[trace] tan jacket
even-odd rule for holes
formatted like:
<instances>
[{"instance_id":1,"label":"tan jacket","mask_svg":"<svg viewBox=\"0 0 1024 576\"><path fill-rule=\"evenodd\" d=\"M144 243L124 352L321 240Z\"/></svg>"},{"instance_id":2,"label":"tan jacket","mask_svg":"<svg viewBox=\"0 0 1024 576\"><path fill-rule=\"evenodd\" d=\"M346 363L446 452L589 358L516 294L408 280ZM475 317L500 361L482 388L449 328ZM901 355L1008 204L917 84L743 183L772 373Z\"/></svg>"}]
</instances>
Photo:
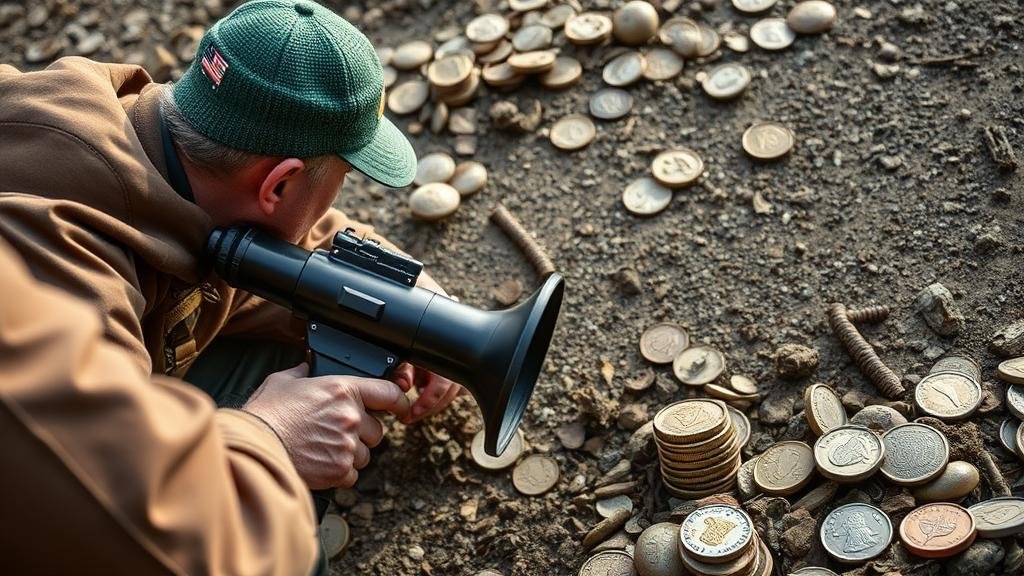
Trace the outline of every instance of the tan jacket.
<instances>
[{"instance_id":1,"label":"tan jacket","mask_svg":"<svg viewBox=\"0 0 1024 576\"><path fill-rule=\"evenodd\" d=\"M103 323L93 308L35 280L9 247L0 240L0 403L0 507L3 526L0 541L0 570L5 574L308 574L316 555L315 524L307 490L273 431L252 415L239 411L215 410L210 399L194 387L138 369L127 353L103 339Z\"/></svg>"}]
</instances>

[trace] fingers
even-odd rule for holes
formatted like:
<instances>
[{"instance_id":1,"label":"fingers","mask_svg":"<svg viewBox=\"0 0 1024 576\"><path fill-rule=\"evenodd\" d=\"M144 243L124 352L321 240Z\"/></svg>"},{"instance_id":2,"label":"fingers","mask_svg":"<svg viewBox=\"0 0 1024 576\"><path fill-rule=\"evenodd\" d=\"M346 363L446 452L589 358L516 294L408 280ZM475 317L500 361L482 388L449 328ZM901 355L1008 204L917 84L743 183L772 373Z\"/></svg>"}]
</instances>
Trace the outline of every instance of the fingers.
<instances>
[{"instance_id":1,"label":"fingers","mask_svg":"<svg viewBox=\"0 0 1024 576\"><path fill-rule=\"evenodd\" d=\"M349 488L355 485L356 481L358 478L358 470L355 468L351 468L342 478L338 486L344 488Z\"/></svg>"},{"instance_id":2,"label":"fingers","mask_svg":"<svg viewBox=\"0 0 1024 576\"><path fill-rule=\"evenodd\" d=\"M395 370L392 376L392 381L400 387L403 392L409 392L413 385L416 370L414 366L408 363L402 362Z\"/></svg>"},{"instance_id":3,"label":"fingers","mask_svg":"<svg viewBox=\"0 0 1024 576\"><path fill-rule=\"evenodd\" d=\"M410 409L410 403L400 388L394 383L382 380L359 378L354 378L353 381L355 389L358 393L365 409L370 410L384 410L393 414L400 419L405 419Z\"/></svg>"},{"instance_id":4,"label":"fingers","mask_svg":"<svg viewBox=\"0 0 1024 576\"><path fill-rule=\"evenodd\" d=\"M354 452L353 465L354 469L360 470L366 467L370 461L370 450L364 443L358 443Z\"/></svg>"},{"instance_id":5,"label":"fingers","mask_svg":"<svg viewBox=\"0 0 1024 576\"><path fill-rule=\"evenodd\" d=\"M384 433L382 424L373 414L366 414L361 420L359 428L359 438L361 442L370 448L374 448L381 442Z\"/></svg>"},{"instance_id":6,"label":"fingers","mask_svg":"<svg viewBox=\"0 0 1024 576\"><path fill-rule=\"evenodd\" d=\"M458 395L460 387L453 382L436 374L421 369L417 374L417 380L424 381L419 397L412 406L411 412L408 420L402 420L407 424L433 415L445 407Z\"/></svg>"}]
</instances>

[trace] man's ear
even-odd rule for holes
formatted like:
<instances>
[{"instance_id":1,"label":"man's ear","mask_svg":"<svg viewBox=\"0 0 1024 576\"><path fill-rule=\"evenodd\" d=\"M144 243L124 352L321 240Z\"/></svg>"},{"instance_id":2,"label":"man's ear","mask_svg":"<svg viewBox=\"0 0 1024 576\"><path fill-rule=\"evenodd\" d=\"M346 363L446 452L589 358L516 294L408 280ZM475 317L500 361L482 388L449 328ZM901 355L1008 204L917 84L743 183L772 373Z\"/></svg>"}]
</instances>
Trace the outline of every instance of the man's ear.
<instances>
[{"instance_id":1,"label":"man's ear","mask_svg":"<svg viewBox=\"0 0 1024 576\"><path fill-rule=\"evenodd\" d=\"M260 211L269 217L278 208L278 204L291 187L295 186L296 182L294 177L302 172L304 165L303 161L297 158L287 158L274 165L264 178L259 187L258 202Z\"/></svg>"}]
</instances>

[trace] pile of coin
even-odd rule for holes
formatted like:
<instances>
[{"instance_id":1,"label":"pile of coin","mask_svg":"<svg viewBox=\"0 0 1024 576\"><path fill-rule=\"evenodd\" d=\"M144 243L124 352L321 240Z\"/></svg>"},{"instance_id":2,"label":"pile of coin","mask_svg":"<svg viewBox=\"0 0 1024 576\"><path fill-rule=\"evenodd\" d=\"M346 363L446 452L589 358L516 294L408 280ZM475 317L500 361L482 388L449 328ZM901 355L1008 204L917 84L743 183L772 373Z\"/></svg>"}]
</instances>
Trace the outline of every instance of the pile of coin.
<instances>
[{"instance_id":1,"label":"pile of coin","mask_svg":"<svg viewBox=\"0 0 1024 576\"><path fill-rule=\"evenodd\" d=\"M1005 448L1024 460L1024 424L1020 421L1024 420L1024 356L1003 361L998 365L997 374L1000 379L1008 383L1005 396L1007 408L1013 417L1004 421L1000 428L1000 439Z\"/></svg>"},{"instance_id":2,"label":"pile of coin","mask_svg":"<svg viewBox=\"0 0 1024 576\"><path fill-rule=\"evenodd\" d=\"M975 412L981 404L982 392L979 364L971 358L959 356L949 356L939 360L915 388L914 395L915 404L920 413L947 421L963 420Z\"/></svg>"},{"instance_id":3,"label":"pile of coin","mask_svg":"<svg viewBox=\"0 0 1024 576\"><path fill-rule=\"evenodd\" d=\"M773 573L774 561L771 552L759 537L751 519L742 509L727 505L715 504L699 508L687 516L680 525L678 546L681 559L687 573L699 575L730 576L768 576Z\"/></svg>"},{"instance_id":4,"label":"pile of coin","mask_svg":"<svg viewBox=\"0 0 1024 576\"><path fill-rule=\"evenodd\" d=\"M668 493L678 498L692 499L730 490L736 481L736 474L740 465L741 438L728 408L722 401L709 399L690 399L677 402L664 407L654 417L653 425L663 482Z\"/></svg>"}]
</instances>

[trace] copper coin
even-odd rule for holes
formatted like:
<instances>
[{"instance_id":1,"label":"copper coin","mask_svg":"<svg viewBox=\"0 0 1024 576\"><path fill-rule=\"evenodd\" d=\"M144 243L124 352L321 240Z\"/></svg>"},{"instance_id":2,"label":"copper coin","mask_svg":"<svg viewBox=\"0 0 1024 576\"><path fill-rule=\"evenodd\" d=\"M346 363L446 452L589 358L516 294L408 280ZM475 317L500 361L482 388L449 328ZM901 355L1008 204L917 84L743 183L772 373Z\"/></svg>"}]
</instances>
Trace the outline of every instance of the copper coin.
<instances>
[{"instance_id":1,"label":"copper coin","mask_svg":"<svg viewBox=\"0 0 1024 576\"><path fill-rule=\"evenodd\" d=\"M611 86L618 87L627 86L634 83L643 77L647 65L645 57L641 53L634 51L629 51L616 57L606 64L603 69L602 76L604 82Z\"/></svg>"},{"instance_id":2,"label":"copper coin","mask_svg":"<svg viewBox=\"0 0 1024 576\"><path fill-rule=\"evenodd\" d=\"M679 75L684 67L684 60L674 51L664 48L653 48L645 55L646 63L646 67L643 74L645 79L653 81L669 80Z\"/></svg>"},{"instance_id":3,"label":"copper coin","mask_svg":"<svg viewBox=\"0 0 1024 576\"><path fill-rule=\"evenodd\" d=\"M335 514L326 514L320 524L320 539L323 545L325 555L328 559L332 559L343 551L347 546L350 540L351 533L347 521L343 518Z\"/></svg>"},{"instance_id":4,"label":"copper coin","mask_svg":"<svg viewBox=\"0 0 1024 576\"><path fill-rule=\"evenodd\" d=\"M551 45L553 34L552 29L546 26L539 24L522 27L516 32L512 39L512 45L515 50L519 52L526 52L546 49Z\"/></svg>"},{"instance_id":5,"label":"copper coin","mask_svg":"<svg viewBox=\"0 0 1024 576\"><path fill-rule=\"evenodd\" d=\"M837 14L836 9L832 4L823 0L805 0L796 4L790 11L786 18L788 25L796 32L802 34L817 34L825 32L831 29L835 22Z\"/></svg>"},{"instance_id":6,"label":"copper coin","mask_svg":"<svg viewBox=\"0 0 1024 576\"><path fill-rule=\"evenodd\" d=\"M757 383L749 376L735 374L730 377L730 386L739 393L750 395L759 393Z\"/></svg>"},{"instance_id":7,"label":"copper coin","mask_svg":"<svg viewBox=\"0 0 1024 576\"><path fill-rule=\"evenodd\" d=\"M975 504L968 508L975 520L978 535L984 538L999 538L1017 535L1024 532L1024 498L1014 497L998 497Z\"/></svg>"},{"instance_id":8,"label":"copper coin","mask_svg":"<svg viewBox=\"0 0 1024 576\"><path fill-rule=\"evenodd\" d=\"M670 188L681 188L693 184L700 177L704 170L704 164L700 154L688 148L679 148L662 152L655 157L651 165L653 177L661 184Z\"/></svg>"},{"instance_id":9,"label":"copper coin","mask_svg":"<svg viewBox=\"0 0 1024 576\"><path fill-rule=\"evenodd\" d=\"M416 174L414 178L414 184L421 185L436 182L448 182L454 173L456 167L454 159L449 155L445 153L430 153L418 159Z\"/></svg>"},{"instance_id":10,"label":"copper coin","mask_svg":"<svg viewBox=\"0 0 1024 576\"><path fill-rule=\"evenodd\" d=\"M820 529L820 538L825 549L832 557L841 562L848 563L864 562L876 557L886 550L893 539L893 527L887 515L881 510L871 505L859 503L851 503L837 508L827 515Z\"/></svg>"},{"instance_id":11,"label":"copper coin","mask_svg":"<svg viewBox=\"0 0 1024 576\"><path fill-rule=\"evenodd\" d=\"M753 523L747 513L736 507L716 504L699 508L690 514L683 520L680 530L680 540L683 550L696 560L713 564L725 563L744 554L756 539Z\"/></svg>"},{"instance_id":12,"label":"copper coin","mask_svg":"<svg viewBox=\"0 0 1024 576\"><path fill-rule=\"evenodd\" d=\"M818 470L826 477L841 483L854 483L868 478L878 470L886 456L885 447L880 438L868 428L852 425L847 425L836 428L819 437L814 446L814 457Z\"/></svg>"},{"instance_id":13,"label":"copper coin","mask_svg":"<svg viewBox=\"0 0 1024 576\"><path fill-rule=\"evenodd\" d=\"M552 69L540 76L540 81L543 86L550 89L562 89L567 88L577 83L582 76L582 66L579 61L574 58L566 56L560 56L556 58L555 65Z\"/></svg>"},{"instance_id":14,"label":"copper coin","mask_svg":"<svg viewBox=\"0 0 1024 576\"><path fill-rule=\"evenodd\" d=\"M573 151L581 149L589 145L596 136L596 129L589 117L578 114L571 114L560 119L553 125L550 131L550 140L555 147L565 151Z\"/></svg>"},{"instance_id":15,"label":"copper coin","mask_svg":"<svg viewBox=\"0 0 1024 576\"><path fill-rule=\"evenodd\" d=\"M668 207L672 198L672 191L649 177L642 177L633 181L623 190L622 201L627 211L638 216L648 216L656 214Z\"/></svg>"},{"instance_id":16,"label":"copper coin","mask_svg":"<svg viewBox=\"0 0 1024 576\"><path fill-rule=\"evenodd\" d=\"M1013 419L1008 419L1003 421L1000 427L999 432L1000 441L1006 449L1016 456L1019 455L1019 451L1016 441L1016 434L1020 424L1019 422Z\"/></svg>"},{"instance_id":17,"label":"copper coin","mask_svg":"<svg viewBox=\"0 0 1024 576\"><path fill-rule=\"evenodd\" d=\"M577 576L637 576L633 558L628 552L616 550L603 551L591 557L584 563Z\"/></svg>"},{"instance_id":18,"label":"copper coin","mask_svg":"<svg viewBox=\"0 0 1024 576\"><path fill-rule=\"evenodd\" d=\"M430 221L439 220L451 215L459 208L461 196L456 189L445 183L433 182L421 186L414 190L409 198L409 205L414 217L423 220Z\"/></svg>"},{"instance_id":19,"label":"copper coin","mask_svg":"<svg viewBox=\"0 0 1024 576\"><path fill-rule=\"evenodd\" d=\"M804 412L809 426L813 432L819 436L833 429L848 424L848 419L845 409L837 393L831 388L824 384L814 384L806 388L804 394Z\"/></svg>"},{"instance_id":20,"label":"copper coin","mask_svg":"<svg viewBox=\"0 0 1024 576\"><path fill-rule=\"evenodd\" d=\"M670 47L685 58L696 58L703 49L704 36L701 26L696 22L688 18L675 17L665 22L660 29L659 38L662 43Z\"/></svg>"},{"instance_id":21,"label":"copper coin","mask_svg":"<svg viewBox=\"0 0 1024 576\"><path fill-rule=\"evenodd\" d=\"M520 493L531 496L545 493L556 485L560 476L560 471L557 461L550 457L536 454L525 457L515 468L512 476L513 484Z\"/></svg>"},{"instance_id":22,"label":"copper coin","mask_svg":"<svg viewBox=\"0 0 1024 576\"><path fill-rule=\"evenodd\" d=\"M779 0L732 0L732 4L736 10L746 14L756 14L764 12L772 8Z\"/></svg>"},{"instance_id":23,"label":"copper coin","mask_svg":"<svg viewBox=\"0 0 1024 576\"><path fill-rule=\"evenodd\" d=\"M963 373L950 371L931 373L925 376L918 384L914 391L915 403L919 410L925 414L939 418L946 421L962 420L975 412L980 405L982 398L982 390L980 384Z\"/></svg>"},{"instance_id":24,"label":"copper coin","mask_svg":"<svg viewBox=\"0 0 1024 576\"><path fill-rule=\"evenodd\" d=\"M795 40L796 36L786 23L785 19L781 18L766 18L754 23L751 27L749 33L751 41L762 49L770 51L776 51L784 49L792 45Z\"/></svg>"},{"instance_id":25,"label":"copper coin","mask_svg":"<svg viewBox=\"0 0 1024 576\"><path fill-rule=\"evenodd\" d=\"M392 57L391 65L398 70L413 70L430 61L433 54L433 49L432 45L426 42L417 40L409 42L398 47L395 51Z\"/></svg>"},{"instance_id":26,"label":"copper coin","mask_svg":"<svg viewBox=\"0 0 1024 576\"><path fill-rule=\"evenodd\" d=\"M743 147L746 153L755 158L763 160L775 159L783 156L790 152L794 145L795 138L792 130L778 122L765 121L755 123L748 128L743 135L742 140Z\"/></svg>"},{"instance_id":27,"label":"copper coin","mask_svg":"<svg viewBox=\"0 0 1024 576\"><path fill-rule=\"evenodd\" d=\"M666 364L672 362L677 355L689 346L689 335L683 327L674 323L659 323L647 328L641 336L640 341L640 351L643 357L654 364Z\"/></svg>"},{"instance_id":28,"label":"copper coin","mask_svg":"<svg viewBox=\"0 0 1024 576\"><path fill-rule=\"evenodd\" d=\"M677 402L664 407L653 418L655 433L664 440L680 443L698 442L714 435L727 423L727 409L724 403L716 400L698 399L691 399Z\"/></svg>"},{"instance_id":29,"label":"copper coin","mask_svg":"<svg viewBox=\"0 0 1024 576\"><path fill-rule=\"evenodd\" d=\"M568 19L564 25L566 38L574 44L581 45L599 44L611 35L613 27L612 20L606 16L594 13L582 13Z\"/></svg>"},{"instance_id":30,"label":"copper coin","mask_svg":"<svg viewBox=\"0 0 1024 576\"><path fill-rule=\"evenodd\" d=\"M725 370L726 364L724 355L716 349L708 346L695 346L685 350L676 357L673 362L673 373L680 382L690 385L702 385L714 381Z\"/></svg>"},{"instance_id":31,"label":"copper coin","mask_svg":"<svg viewBox=\"0 0 1024 576\"><path fill-rule=\"evenodd\" d=\"M501 40L509 30L509 25L506 18L498 14L485 14L475 18L468 23L466 30L466 37L471 41L477 43L488 43L497 42Z\"/></svg>"},{"instance_id":32,"label":"copper coin","mask_svg":"<svg viewBox=\"0 0 1024 576\"><path fill-rule=\"evenodd\" d=\"M483 469L492 470L501 470L510 467L517 461L524 451L524 439L522 431L518 430L502 453L496 457L488 455L485 451L485 434L482 429L474 437L471 444L471 455L475 463Z\"/></svg>"},{"instance_id":33,"label":"copper coin","mask_svg":"<svg viewBox=\"0 0 1024 576\"><path fill-rule=\"evenodd\" d=\"M656 9L649 3L643 0L631 0L618 8L615 12L612 19L614 36L620 43L628 45L637 45L645 43L657 33L659 24L659 17Z\"/></svg>"},{"instance_id":34,"label":"copper coin","mask_svg":"<svg viewBox=\"0 0 1024 576\"><path fill-rule=\"evenodd\" d=\"M394 114L401 115L405 115L413 113L419 110L425 104L429 97L430 93L430 89L428 84L420 80L409 80L399 85L388 93L387 101L388 107Z\"/></svg>"},{"instance_id":35,"label":"copper coin","mask_svg":"<svg viewBox=\"0 0 1024 576\"><path fill-rule=\"evenodd\" d=\"M505 61L512 52L512 43L506 40L501 40L494 49L476 58L477 62L482 65L495 64Z\"/></svg>"},{"instance_id":36,"label":"copper coin","mask_svg":"<svg viewBox=\"0 0 1024 576\"><path fill-rule=\"evenodd\" d=\"M507 59L507 63L517 72L521 74L537 74L549 71L555 66L556 56L554 52L540 50L542 51L535 51L513 54Z\"/></svg>"},{"instance_id":37,"label":"copper coin","mask_svg":"<svg viewBox=\"0 0 1024 576\"><path fill-rule=\"evenodd\" d=\"M464 82L470 75L473 70L473 60L465 54L453 54L433 61L428 68L427 77L431 84L442 89L455 87Z\"/></svg>"},{"instance_id":38,"label":"copper coin","mask_svg":"<svg viewBox=\"0 0 1024 576\"><path fill-rule=\"evenodd\" d=\"M726 100L736 98L746 90L750 83L752 78L748 69L741 64L733 63L725 63L711 69L702 83L703 90L712 98L720 100Z\"/></svg>"},{"instance_id":39,"label":"copper coin","mask_svg":"<svg viewBox=\"0 0 1024 576\"><path fill-rule=\"evenodd\" d=\"M607 120L614 120L622 117L628 114L632 108L634 101L632 96L624 90L617 88L604 88L595 93L590 99L589 104L590 113L597 118Z\"/></svg>"},{"instance_id":40,"label":"copper coin","mask_svg":"<svg viewBox=\"0 0 1024 576\"><path fill-rule=\"evenodd\" d=\"M758 457L754 467L754 482L765 493L770 495L787 496L794 494L804 487L812 477L815 467L814 459L811 447L801 441L785 441L774 444Z\"/></svg>"},{"instance_id":41,"label":"copper coin","mask_svg":"<svg viewBox=\"0 0 1024 576\"><path fill-rule=\"evenodd\" d=\"M457 165L451 178L449 184L457 190L463 198L470 196L478 192L486 185L488 178L487 170L481 163L473 161L466 161Z\"/></svg>"},{"instance_id":42,"label":"copper coin","mask_svg":"<svg viewBox=\"0 0 1024 576\"><path fill-rule=\"evenodd\" d=\"M1006 402L1007 408L1013 415L1019 419L1024 420L1024 385L1012 385L1007 388L1006 395Z\"/></svg>"},{"instance_id":43,"label":"copper coin","mask_svg":"<svg viewBox=\"0 0 1024 576\"><path fill-rule=\"evenodd\" d=\"M884 433L882 439L885 446L885 459L880 469L883 475L892 483L902 486L914 486L926 483L938 477L945 469L949 459L949 444L943 433L928 425L917 423L908 423L893 427Z\"/></svg>"},{"instance_id":44,"label":"copper coin","mask_svg":"<svg viewBox=\"0 0 1024 576\"><path fill-rule=\"evenodd\" d=\"M1001 379L1012 384L1024 384L1024 357L1020 357L1002 361L997 368L997 376Z\"/></svg>"},{"instance_id":45,"label":"copper coin","mask_svg":"<svg viewBox=\"0 0 1024 576\"><path fill-rule=\"evenodd\" d=\"M952 556L966 549L974 540L977 534L974 517L968 510L956 504L942 502L924 505L911 511L900 524L900 538L909 551L918 556L929 558L942 558Z\"/></svg>"},{"instance_id":46,"label":"copper coin","mask_svg":"<svg viewBox=\"0 0 1024 576\"><path fill-rule=\"evenodd\" d=\"M732 406L728 407L730 416L732 419L738 444L741 448L745 446L749 440L751 435L751 425L749 420L745 414Z\"/></svg>"}]
</instances>

